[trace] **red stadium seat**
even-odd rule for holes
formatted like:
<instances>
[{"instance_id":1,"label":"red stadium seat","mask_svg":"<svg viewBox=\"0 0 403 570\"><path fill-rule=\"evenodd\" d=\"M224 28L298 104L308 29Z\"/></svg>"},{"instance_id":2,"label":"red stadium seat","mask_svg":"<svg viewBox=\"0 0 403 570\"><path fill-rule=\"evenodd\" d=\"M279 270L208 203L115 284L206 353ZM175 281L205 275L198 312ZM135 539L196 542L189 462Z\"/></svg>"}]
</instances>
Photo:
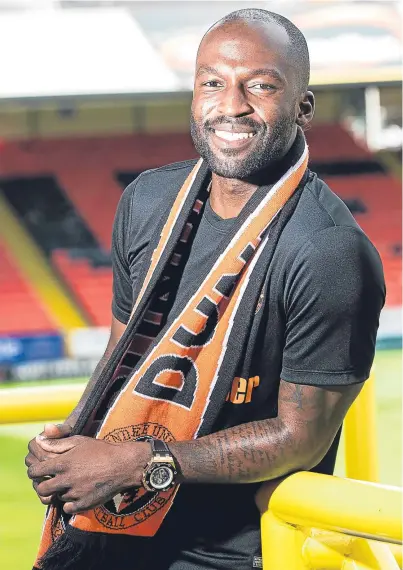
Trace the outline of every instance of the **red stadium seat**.
<instances>
[{"instance_id":1,"label":"red stadium seat","mask_svg":"<svg viewBox=\"0 0 403 570\"><path fill-rule=\"evenodd\" d=\"M34 291L15 265L14 264L11 256L6 249L4 244L0 243L0 334L29 334L41 332L51 332L57 329L56 325L47 314L41 304Z\"/></svg>"},{"instance_id":2,"label":"red stadium seat","mask_svg":"<svg viewBox=\"0 0 403 570\"><path fill-rule=\"evenodd\" d=\"M60 273L64 278L66 282L74 293L76 299L82 306L92 325L99 326L110 326L111 313L112 272L109 267L94 268L85 260L74 260L70 258L67 252L61 251L55 251L53 254L53 261Z\"/></svg>"},{"instance_id":3,"label":"red stadium seat","mask_svg":"<svg viewBox=\"0 0 403 570\"><path fill-rule=\"evenodd\" d=\"M195 153L188 133L171 134L145 134L109 137L30 141L29 145L9 141L3 148L0 169L0 179L27 176L53 176L64 193L84 220L99 245L106 251L110 250L112 224L121 191L117 178L120 173L138 172L161 165L194 157ZM384 264L388 292L387 301L388 306L401 305L401 261L398 253L401 246L401 220L402 204L400 184L396 179L381 172L371 172L358 174L323 176L333 190L344 199L359 199L365 206L366 212L357 214L356 219L379 250ZM67 252L55 251L52 259L60 274L92 324L109 326L112 277L111 267L93 267L87 259L73 259ZM310 149L311 161L316 164L357 163L374 163L374 157L365 146L354 139L341 125L316 125L306 133ZM30 320L30 326L49 327L49 322L40 321L38 316ZM7 318L0 319L3 330L13 330L14 325ZM21 324L21 314L14 319L16 323ZM9 289L14 290L14 284L8 284Z\"/></svg>"},{"instance_id":4,"label":"red stadium seat","mask_svg":"<svg viewBox=\"0 0 403 570\"><path fill-rule=\"evenodd\" d=\"M306 132L307 141L309 146L311 158L318 162L332 162L344 160L349 161L360 159L363 160L371 158L371 154L365 146L355 140L350 133L338 124L318 124Z\"/></svg>"},{"instance_id":5,"label":"red stadium seat","mask_svg":"<svg viewBox=\"0 0 403 570\"><path fill-rule=\"evenodd\" d=\"M357 221L377 248L383 260L387 290L387 297L386 302L388 306L402 306L402 263L399 251L395 252L395 247L401 248L402 222L401 218L402 206L402 199L401 186L395 178L384 174L372 174L370 175L363 175L340 177L325 177L326 183L342 198L360 198L367 208L367 212L356 217Z\"/></svg>"}]
</instances>

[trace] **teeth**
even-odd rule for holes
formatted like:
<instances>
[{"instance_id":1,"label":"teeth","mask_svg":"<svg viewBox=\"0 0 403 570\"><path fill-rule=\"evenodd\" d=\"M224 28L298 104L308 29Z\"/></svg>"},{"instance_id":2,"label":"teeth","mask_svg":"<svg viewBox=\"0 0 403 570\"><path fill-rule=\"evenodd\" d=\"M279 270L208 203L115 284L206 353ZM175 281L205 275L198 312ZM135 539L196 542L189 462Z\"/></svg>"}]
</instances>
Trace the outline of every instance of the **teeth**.
<instances>
[{"instance_id":1,"label":"teeth","mask_svg":"<svg viewBox=\"0 0 403 570\"><path fill-rule=\"evenodd\" d=\"M215 134L220 138L228 141L232 141L246 139L251 138L253 137L255 133L238 133L225 131L215 130Z\"/></svg>"}]
</instances>

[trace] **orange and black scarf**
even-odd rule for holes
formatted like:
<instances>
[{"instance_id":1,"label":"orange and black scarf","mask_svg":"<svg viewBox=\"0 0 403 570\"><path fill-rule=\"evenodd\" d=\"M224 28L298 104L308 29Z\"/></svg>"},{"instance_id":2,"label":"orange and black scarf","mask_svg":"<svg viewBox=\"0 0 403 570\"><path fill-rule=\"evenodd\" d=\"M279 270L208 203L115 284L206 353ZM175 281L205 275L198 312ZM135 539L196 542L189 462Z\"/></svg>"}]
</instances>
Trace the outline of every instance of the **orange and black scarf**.
<instances>
[{"instance_id":1,"label":"orange and black scarf","mask_svg":"<svg viewBox=\"0 0 403 570\"><path fill-rule=\"evenodd\" d=\"M307 178L308 151L304 137L300 131L294 146L297 150L294 162L275 184L258 188L243 209L230 232L217 247L216 255L210 267L201 268L204 272L194 290L188 290L174 315L171 310L175 275L183 269L208 194L211 174L203 161L199 160L183 185L169 211L161 219L159 230L146 255L135 304L126 330L105 367L76 424L74 434L90 435L113 442L144 440L154 438L166 441L190 440L210 433L241 362L256 306L279 236L293 213ZM57 504L48 509L39 552L35 567L47 570L74 568L87 570L91 567L85 553L87 544L102 535L104 540L112 540L116 534L146 537L154 536L173 503L178 487L164 492L151 493L143 489L128 490L108 503L68 518Z\"/></svg>"}]
</instances>

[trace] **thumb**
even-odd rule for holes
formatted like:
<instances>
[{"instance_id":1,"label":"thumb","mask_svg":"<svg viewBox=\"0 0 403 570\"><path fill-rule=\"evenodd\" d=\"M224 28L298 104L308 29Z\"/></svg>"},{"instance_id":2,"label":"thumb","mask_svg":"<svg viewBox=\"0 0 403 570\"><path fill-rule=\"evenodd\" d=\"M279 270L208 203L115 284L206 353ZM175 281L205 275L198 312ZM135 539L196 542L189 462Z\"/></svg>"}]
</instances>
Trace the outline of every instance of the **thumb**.
<instances>
[{"instance_id":1,"label":"thumb","mask_svg":"<svg viewBox=\"0 0 403 570\"><path fill-rule=\"evenodd\" d=\"M72 428L69 424L65 423L61 424L53 424L49 423L44 425L44 431L40 434L39 439L58 439L62 438L67 437L71 434Z\"/></svg>"},{"instance_id":2,"label":"thumb","mask_svg":"<svg viewBox=\"0 0 403 570\"><path fill-rule=\"evenodd\" d=\"M51 438L43 438L39 439L39 435L36 439L37 442L43 450L52 452L53 453L64 453L83 443L87 438L81 436L77 436L59 439Z\"/></svg>"}]
</instances>

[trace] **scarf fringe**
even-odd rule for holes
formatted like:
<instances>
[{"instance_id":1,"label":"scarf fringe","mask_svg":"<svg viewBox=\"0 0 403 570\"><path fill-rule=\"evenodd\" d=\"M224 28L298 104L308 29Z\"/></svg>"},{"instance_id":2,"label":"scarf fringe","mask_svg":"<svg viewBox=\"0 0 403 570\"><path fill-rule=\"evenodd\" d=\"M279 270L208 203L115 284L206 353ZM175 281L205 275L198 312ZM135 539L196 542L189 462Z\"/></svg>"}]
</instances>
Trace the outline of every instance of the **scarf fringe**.
<instances>
[{"instance_id":1,"label":"scarf fringe","mask_svg":"<svg viewBox=\"0 0 403 570\"><path fill-rule=\"evenodd\" d=\"M69 534L65 533L57 539L45 554L39 561L41 570L100 570L99 561L105 559L105 541L92 538L92 539L85 543L73 541Z\"/></svg>"}]
</instances>

